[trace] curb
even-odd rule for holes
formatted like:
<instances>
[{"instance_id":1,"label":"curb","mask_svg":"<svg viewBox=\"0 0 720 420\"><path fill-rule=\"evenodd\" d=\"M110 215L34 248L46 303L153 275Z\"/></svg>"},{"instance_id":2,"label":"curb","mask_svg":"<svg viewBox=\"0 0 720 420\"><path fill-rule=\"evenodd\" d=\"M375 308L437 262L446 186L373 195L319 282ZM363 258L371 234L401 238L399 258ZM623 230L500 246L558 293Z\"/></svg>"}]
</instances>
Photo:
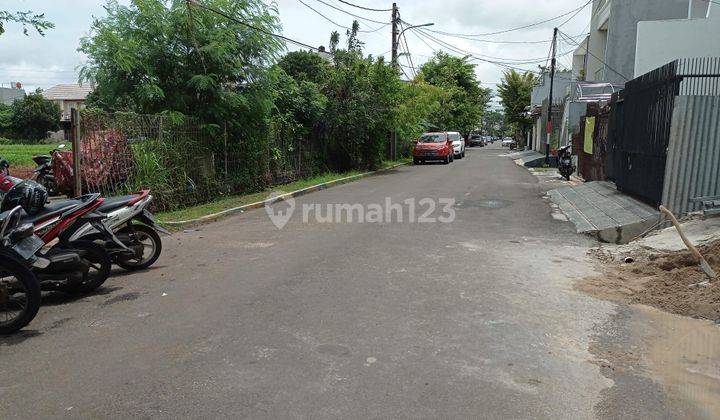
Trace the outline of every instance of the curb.
<instances>
[{"instance_id":1,"label":"curb","mask_svg":"<svg viewBox=\"0 0 720 420\"><path fill-rule=\"evenodd\" d=\"M410 164L410 162L393 165L389 167L374 171L367 172L330 181L283 194L272 198L224 210L219 212L192 219L176 221L161 221L160 224L163 225L180 228L191 225L197 225L212 222L228 216L251 210L262 208L267 204L271 205L281 200L297 197L313 192L320 191L334 186L348 183L380 173Z\"/></svg>"}]
</instances>

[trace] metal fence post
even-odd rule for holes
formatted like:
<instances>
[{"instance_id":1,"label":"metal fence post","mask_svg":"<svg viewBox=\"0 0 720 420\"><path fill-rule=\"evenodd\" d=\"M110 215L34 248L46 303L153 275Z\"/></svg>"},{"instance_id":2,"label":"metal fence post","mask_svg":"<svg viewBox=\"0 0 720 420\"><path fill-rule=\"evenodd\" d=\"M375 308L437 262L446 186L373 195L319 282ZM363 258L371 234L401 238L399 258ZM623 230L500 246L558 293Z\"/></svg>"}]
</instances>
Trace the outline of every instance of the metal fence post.
<instances>
[{"instance_id":1,"label":"metal fence post","mask_svg":"<svg viewBox=\"0 0 720 420\"><path fill-rule=\"evenodd\" d=\"M71 115L72 138L73 168L73 177L74 183L73 192L75 197L79 197L82 195L81 174L81 155L80 151L81 137L81 119L79 110L76 108L71 108Z\"/></svg>"},{"instance_id":2,"label":"metal fence post","mask_svg":"<svg viewBox=\"0 0 720 420\"><path fill-rule=\"evenodd\" d=\"M227 180L228 176L228 156L227 143L228 137L227 124L225 121L224 126L224 137L223 135L224 141L224 165L225 177Z\"/></svg>"}]
</instances>

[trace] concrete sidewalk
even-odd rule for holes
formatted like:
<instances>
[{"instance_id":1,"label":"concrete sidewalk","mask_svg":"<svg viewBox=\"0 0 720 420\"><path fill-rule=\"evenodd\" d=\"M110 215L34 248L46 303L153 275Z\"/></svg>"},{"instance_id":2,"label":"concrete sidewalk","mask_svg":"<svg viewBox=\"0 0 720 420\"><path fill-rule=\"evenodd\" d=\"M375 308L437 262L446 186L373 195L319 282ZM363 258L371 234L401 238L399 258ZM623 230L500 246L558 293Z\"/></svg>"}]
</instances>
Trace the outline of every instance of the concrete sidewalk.
<instances>
[{"instance_id":1,"label":"concrete sidewalk","mask_svg":"<svg viewBox=\"0 0 720 420\"><path fill-rule=\"evenodd\" d=\"M659 212L647 205L618 191L613 183L599 181L555 189L548 192L549 197L571 222L575 224L578 233L585 233L596 237L601 241L620 244L629 242L659 221Z\"/></svg>"},{"instance_id":2,"label":"concrete sidewalk","mask_svg":"<svg viewBox=\"0 0 720 420\"><path fill-rule=\"evenodd\" d=\"M536 151L532 150L526 150L508 154L508 156L519 165L527 167L542 167L545 163L545 155ZM551 155L550 160L550 166L557 166L555 163L556 157Z\"/></svg>"}]
</instances>

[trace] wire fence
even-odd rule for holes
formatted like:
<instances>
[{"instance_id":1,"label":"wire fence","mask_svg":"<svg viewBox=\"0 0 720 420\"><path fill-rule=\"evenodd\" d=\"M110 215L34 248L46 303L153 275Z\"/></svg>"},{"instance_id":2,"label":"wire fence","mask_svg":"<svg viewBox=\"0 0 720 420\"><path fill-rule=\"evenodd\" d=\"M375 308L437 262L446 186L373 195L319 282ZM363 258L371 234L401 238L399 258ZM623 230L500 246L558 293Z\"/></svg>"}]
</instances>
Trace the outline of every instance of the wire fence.
<instances>
[{"instance_id":1,"label":"wire fence","mask_svg":"<svg viewBox=\"0 0 720 420\"><path fill-rule=\"evenodd\" d=\"M297 135L293 127L281 124L272 124L266 137L245 139L229 133L227 126L201 127L194 119L160 115L143 115L131 113L108 113L95 110L84 110L80 122L81 183L84 192L98 192L108 195L128 193L149 187L156 198L156 205L159 210L170 210L209 201L227 194L258 191L269 186L287 183L322 172L325 168L319 164L315 152L317 145ZM67 151L65 161L55 165L58 183L72 185L72 153Z\"/></svg>"}]
</instances>

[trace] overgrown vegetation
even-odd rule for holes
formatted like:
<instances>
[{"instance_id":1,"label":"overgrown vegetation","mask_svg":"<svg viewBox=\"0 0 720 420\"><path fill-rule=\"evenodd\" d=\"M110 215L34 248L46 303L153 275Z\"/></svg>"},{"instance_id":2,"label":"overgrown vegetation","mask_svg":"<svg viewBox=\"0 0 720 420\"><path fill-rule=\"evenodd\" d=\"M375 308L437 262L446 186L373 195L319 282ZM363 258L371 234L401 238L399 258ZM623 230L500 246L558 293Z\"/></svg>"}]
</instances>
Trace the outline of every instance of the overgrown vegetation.
<instances>
[{"instance_id":1,"label":"overgrown vegetation","mask_svg":"<svg viewBox=\"0 0 720 420\"><path fill-rule=\"evenodd\" d=\"M205 200L222 193L258 191L272 185L329 172L341 172L379 168L391 150L391 139L397 138L396 156L409 152L411 141L428 128L468 132L478 127L490 94L476 79L473 64L441 53L424 65L416 81L402 82L398 70L381 57L365 56L356 21L343 40L337 32L330 35L329 53L299 51L282 54L282 44L270 34L280 32L275 5L257 0L199 0L202 4L252 25L256 30L184 0L133 0L126 6L112 0L106 4L107 17L95 19L89 36L82 40L80 50L90 58L81 76L98 86L88 98L88 105L108 112L129 111L139 114L156 114L175 119L187 119L199 127L199 132L178 144L156 139L132 146L137 173L128 183L167 191L168 209L184 204L171 199L172 191L192 189L194 200ZM209 166L202 177L191 172Z\"/></svg>"}]
</instances>

